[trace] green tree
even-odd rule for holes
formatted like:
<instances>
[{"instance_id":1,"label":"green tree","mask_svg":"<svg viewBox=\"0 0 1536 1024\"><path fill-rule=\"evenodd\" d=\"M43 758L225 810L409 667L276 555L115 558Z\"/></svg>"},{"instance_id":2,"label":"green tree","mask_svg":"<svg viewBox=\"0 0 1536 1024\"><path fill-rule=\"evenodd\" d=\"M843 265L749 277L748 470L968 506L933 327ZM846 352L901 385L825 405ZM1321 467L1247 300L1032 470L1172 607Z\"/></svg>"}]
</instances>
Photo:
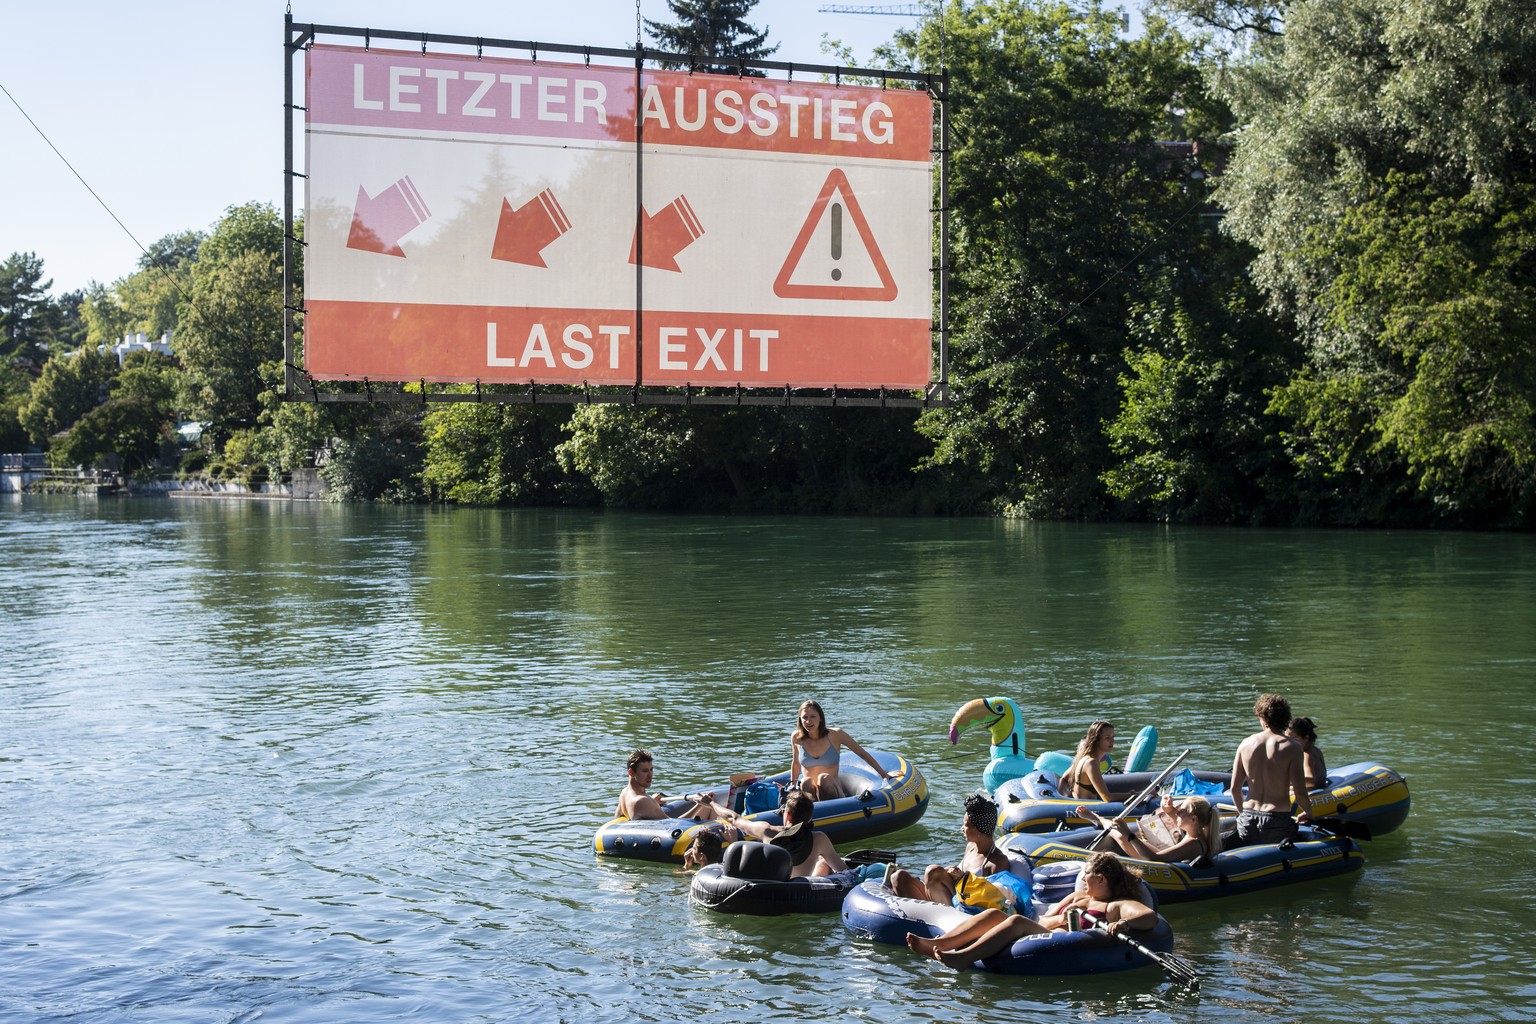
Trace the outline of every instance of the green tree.
<instances>
[{"instance_id":1,"label":"green tree","mask_svg":"<svg viewBox=\"0 0 1536 1024\"><path fill-rule=\"evenodd\" d=\"M553 453L564 436L563 428L570 410L539 406L507 405L488 403L453 403L436 406L423 420L425 456L423 482L446 501L476 505L514 504L519 505L558 504L572 500L574 479L564 475ZM590 501L594 495L585 490L580 496Z\"/></svg>"},{"instance_id":2,"label":"green tree","mask_svg":"<svg viewBox=\"0 0 1536 1024\"><path fill-rule=\"evenodd\" d=\"M205 232L188 230L167 235L150 244L139 260L139 267L143 270L180 270L186 268L197 259L201 245L208 238Z\"/></svg>"},{"instance_id":3,"label":"green tree","mask_svg":"<svg viewBox=\"0 0 1536 1024\"><path fill-rule=\"evenodd\" d=\"M255 426L261 409L260 396L276 384L261 377L261 366L282 360L282 311L280 271L269 254L249 250L232 257L215 271L197 273L175 347L184 367L188 389L183 405L208 425L205 430L216 442L238 428Z\"/></svg>"},{"instance_id":4,"label":"green tree","mask_svg":"<svg viewBox=\"0 0 1536 1024\"><path fill-rule=\"evenodd\" d=\"M93 281L75 302L88 339L94 343L114 343L130 332L143 332L153 340L174 332L178 326L180 307L190 296L193 269L201 246L206 237L202 232L185 231L166 236L151 244L139 261L139 270L116 281L109 287ZM225 244L224 252L239 251L239 245ZM254 246L262 249L266 240L258 238Z\"/></svg>"},{"instance_id":5,"label":"green tree","mask_svg":"<svg viewBox=\"0 0 1536 1024\"><path fill-rule=\"evenodd\" d=\"M76 351L90 341L88 328L85 320L83 307L86 299L86 293L80 289L59 295L53 302L57 324L52 351L58 353Z\"/></svg>"},{"instance_id":6,"label":"green tree","mask_svg":"<svg viewBox=\"0 0 1536 1024\"><path fill-rule=\"evenodd\" d=\"M737 73L741 66L730 61L748 59L765 59L777 51L778 46L766 47L767 29L759 30L746 21L758 0L667 0L674 21L669 23L646 20L647 31L656 44L672 53L715 59L687 66L704 72ZM749 69L744 74L760 77L763 72Z\"/></svg>"},{"instance_id":7,"label":"green tree","mask_svg":"<svg viewBox=\"0 0 1536 1024\"><path fill-rule=\"evenodd\" d=\"M1151 10L1214 35L1227 49L1249 44L1255 39L1276 36L1283 31L1286 3L1261 0L1156 0L1148 5Z\"/></svg>"},{"instance_id":8,"label":"green tree","mask_svg":"<svg viewBox=\"0 0 1536 1024\"><path fill-rule=\"evenodd\" d=\"M1204 185L1168 172L1154 142L1178 129L1197 136L1222 128L1224 111L1204 91L1193 44L1154 18L1139 39L1122 38L1115 14L1058 3L995 0L967 6L950 5L912 38L924 66L949 65L950 81L953 315L950 373L958 394L954 408L927 413L919 423L935 444L927 464L979 482L973 493L1009 514L1043 517L1103 516L1114 508L1101 476L1117 461L1104 426L1119 410L1126 326L1182 234L1193 231ZM1171 113L1176 99L1183 114L1177 127Z\"/></svg>"},{"instance_id":9,"label":"green tree","mask_svg":"<svg viewBox=\"0 0 1536 1024\"><path fill-rule=\"evenodd\" d=\"M32 382L27 400L19 409L19 421L34 444L47 444L49 438L68 429L85 414L108 399L111 385L119 370L116 356L110 352L101 353L91 346L71 356L55 356L44 364L38 377Z\"/></svg>"},{"instance_id":10,"label":"green tree","mask_svg":"<svg viewBox=\"0 0 1536 1024\"><path fill-rule=\"evenodd\" d=\"M281 477L299 468L313 466L318 452L329 447L332 438L340 433L360 430L365 413L337 404L284 401L276 391L262 393L262 425L253 444L253 454L265 464L271 476ZM280 365L270 364L262 370L263 379L277 379L280 375Z\"/></svg>"},{"instance_id":11,"label":"green tree","mask_svg":"<svg viewBox=\"0 0 1536 1024\"><path fill-rule=\"evenodd\" d=\"M169 417L173 411L173 402L178 389L178 371L172 359L155 352L138 351L128 354L111 386L112 396L142 400L159 408Z\"/></svg>"},{"instance_id":12,"label":"green tree","mask_svg":"<svg viewBox=\"0 0 1536 1024\"><path fill-rule=\"evenodd\" d=\"M365 428L339 432L325 464L319 469L331 499L339 502L354 501L412 502L426 498L426 488L422 481L423 445L420 416L417 410L409 407L393 406L373 412Z\"/></svg>"},{"instance_id":13,"label":"green tree","mask_svg":"<svg viewBox=\"0 0 1536 1024\"><path fill-rule=\"evenodd\" d=\"M281 262L283 225L281 213L270 203L251 202L228 207L209 235L198 244L194 261L200 263L206 261L216 266L246 252L254 251L268 254L276 261ZM184 242L176 244L186 247Z\"/></svg>"},{"instance_id":14,"label":"green tree","mask_svg":"<svg viewBox=\"0 0 1536 1024\"><path fill-rule=\"evenodd\" d=\"M110 344L123 337L130 329L135 320L131 313L123 307L114 289L93 280L84 291L80 306L80 315L88 340L96 344Z\"/></svg>"},{"instance_id":15,"label":"green tree","mask_svg":"<svg viewBox=\"0 0 1536 1024\"><path fill-rule=\"evenodd\" d=\"M127 318L126 330L145 332L152 340L174 333L178 325L180 309L190 296L194 269L205 234L197 231L185 231L165 236L152 244L139 260L140 270L114 282L113 290ZM224 251L240 251L238 246L227 246ZM251 248L264 248L258 241Z\"/></svg>"},{"instance_id":16,"label":"green tree","mask_svg":"<svg viewBox=\"0 0 1536 1024\"><path fill-rule=\"evenodd\" d=\"M557 447L556 454L563 471L587 478L609 505L621 507L662 508L673 507L680 489L678 480L693 462L694 450L687 432L672 429L668 421L668 410L652 407L639 408L600 404L576 406L568 424L572 436Z\"/></svg>"},{"instance_id":17,"label":"green tree","mask_svg":"<svg viewBox=\"0 0 1536 1024\"><path fill-rule=\"evenodd\" d=\"M1209 261L1182 261L1169 269L1163 287L1133 309L1121 386L1121 407L1106 429L1118 460L1103 476L1111 494L1129 505L1129 511L1166 521L1217 523L1268 523L1288 521L1300 514L1289 462L1279 435L1283 421L1269 409L1269 391L1283 383L1301 359L1293 334L1266 314L1260 296L1240 271L1247 250L1212 235L1205 239Z\"/></svg>"},{"instance_id":18,"label":"green tree","mask_svg":"<svg viewBox=\"0 0 1536 1024\"><path fill-rule=\"evenodd\" d=\"M119 456L123 473L130 475L153 464L163 453L173 447L172 427L168 415L171 385L142 387L154 373L144 373L127 387L118 389L102 404L82 415L63 437L59 438L50 450L50 461L57 466L92 465L109 453Z\"/></svg>"},{"instance_id":19,"label":"green tree","mask_svg":"<svg viewBox=\"0 0 1536 1024\"><path fill-rule=\"evenodd\" d=\"M569 474L589 481L608 506L670 510L794 513L910 513L951 507L937 496L929 474L914 475L912 468L923 452L923 440L913 431L913 411L760 406L736 409L715 407L638 407L597 405L577 407L566 428L571 436L555 450L560 466Z\"/></svg>"},{"instance_id":20,"label":"green tree","mask_svg":"<svg viewBox=\"0 0 1536 1024\"><path fill-rule=\"evenodd\" d=\"M36 253L17 253L10 255L0 266L0 359L17 360L37 366L45 361L52 347L59 325L58 312L47 295L53 281L44 279L43 261Z\"/></svg>"},{"instance_id":21,"label":"green tree","mask_svg":"<svg viewBox=\"0 0 1536 1024\"><path fill-rule=\"evenodd\" d=\"M1250 57L1220 79L1245 127L1220 193L1231 232L1255 246L1254 278L1273 309L1296 319L1308 358L1276 399L1299 470L1351 503L1337 506L1341 520L1396 518L1424 505L1446 522L1531 522L1536 463L1530 434L1536 340L1532 330L1531 188L1536 184L1536 65L1536 28L1519 0L1400 0L1342 0L1287 7L1283 33L1256 42Z\"/></svg>"},{"instance_id":22,"label":"green tree","mask_svg":"<svg viewBox=\"0 0 1536 1024\"><path fill-rule=\"evenodd\" d=\"M185 371L186 391L182 400L183 408L209 424L206 430L212 443L220 445L233 430L257 426L263 392L271 389L277 382L263 377L263 366L281 363L283 352L282 282L279 258L282 228L278 214L268 203L231 207L201 247L192 271L190 292L178 328L174 347Z\"/></svg>"},{"instance_id":23,"label":"green tree","mask_svg":"<svg viewBox=\"0 0 1536 1024\"><path fill-rule=\"evenodd\" d=\"M21 424L20 415L22 407L28 400L31 382L30 376L22 369L9 360L0 360L0 453L18 453L25 449L29 440L26 429Z\"/></svg>"},{"instance_id":24,"label":"green tree","mask_svg":"<svg viewBox=\"0 0 1536 1024\"><path fill-rule=\"evenodd\" d=\"M1364 473L1391 481L1390 472L1403 467L1420 495L1436 504L1438 518L1475 525L1512 521L1529 523L1536 510L1536 273L1536 186L1480 188L1459 197L1434 196L1421 180L1389 173L1379 192L1345 213L1323 241L1336 273L1318 301L1329 313L1321 329L1349 344L1339 361L1316 360L1277 394L1276 409L1294 417L1297 458L1329 479ZM1352 415L1340 418L1341 401Z\"/></svg>"}]
</instances>

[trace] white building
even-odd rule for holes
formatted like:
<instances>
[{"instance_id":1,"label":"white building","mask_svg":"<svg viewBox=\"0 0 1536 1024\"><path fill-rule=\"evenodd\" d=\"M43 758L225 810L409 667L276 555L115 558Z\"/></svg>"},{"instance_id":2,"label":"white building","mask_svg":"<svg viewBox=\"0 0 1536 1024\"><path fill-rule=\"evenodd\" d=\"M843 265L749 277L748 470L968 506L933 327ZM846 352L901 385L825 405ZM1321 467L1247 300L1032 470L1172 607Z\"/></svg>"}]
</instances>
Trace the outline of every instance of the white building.
<instances>
[{"instance_id":1,"label":"white building","mask_svg":"<svg viewBox=\"0 0 1536 1024\"><path fill-rule=\"evenodd\" d=\"M121 366L129 354L138 351L157 352L168 357L171 355L171 332L165 332L159 341L149 342L146 332L127 333L120 342L110 346L103 344L98 346L98 350L104 353L110 349L115 353Z\"/></svg>"}]
</instances>

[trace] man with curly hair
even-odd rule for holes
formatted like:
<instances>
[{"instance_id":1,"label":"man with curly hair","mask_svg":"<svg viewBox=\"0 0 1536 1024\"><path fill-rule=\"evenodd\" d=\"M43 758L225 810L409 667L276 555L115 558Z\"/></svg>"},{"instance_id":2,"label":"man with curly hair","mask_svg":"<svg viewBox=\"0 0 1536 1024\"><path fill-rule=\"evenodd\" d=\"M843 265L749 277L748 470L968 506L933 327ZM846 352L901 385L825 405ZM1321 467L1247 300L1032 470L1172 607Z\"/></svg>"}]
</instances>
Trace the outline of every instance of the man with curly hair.
<instances>
[{"instance_id":1,"label":"man with curly hair","mask_svg":"<svg viewBox=\"0 0 1536 1024\"><path fill-rule=\"evenodd\" d=\"M1234 803L1240 810L1235 834L1222 845L1229 849L1261 843L1284 843L1292 841L1297 822L1310 820L1310 809L1305 800L1304 754L1301 745L1285 734L1291 722L1291 709L1286 698L1275 694L1262 694L1253 709L1263 728L1243 741L1237 750L1232 770L1231 791ZM1302 795L1298 813L1292 818L1292 792Z\"/></svg>"}]
</instances>

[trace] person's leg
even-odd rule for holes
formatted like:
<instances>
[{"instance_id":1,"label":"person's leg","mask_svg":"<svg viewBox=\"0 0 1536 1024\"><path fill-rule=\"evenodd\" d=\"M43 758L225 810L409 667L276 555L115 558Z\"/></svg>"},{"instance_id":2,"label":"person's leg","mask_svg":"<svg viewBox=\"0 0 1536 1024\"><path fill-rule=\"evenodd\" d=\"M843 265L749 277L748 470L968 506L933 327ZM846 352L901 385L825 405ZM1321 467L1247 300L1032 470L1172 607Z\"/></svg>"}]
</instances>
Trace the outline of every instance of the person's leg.
<instances>
[{"instance_id":1,"label":"person's leg","mask_svg":"<svg viewBox=\"0 0 1536 1024\"><path fill-rule=\"evenodd\" d=\"M1232 835L1223 839L1223 850L1232 850L1255 842L1254 832L1255 826L1252 813L1245 810L1238 815Z\"/></svg>"},{"instance_id":2,"label":"person's leg","mask_svg":"<svg viewBox=\"0 0 1536 1024\"><path fill-rule=\"evenodd\" d=\"M1279 844L1294 843L1297 827L1296 822L1290 815L1275 813L1267 816L1263 823L1261 833L1263 842Z\"/></svg>"},{"instance_id":3,"label":"person's leg","mask_svg":"<svg viewBox=\"0 0 1536 1024\"><path fill-rule=\"evenodd\" d=\"M906 870L897 870L891 874L889 886L896 895L915 900L930 901L928 887ZM932 870L938 866L931 865L928 870Z\"/></svg>"},{"instance_id":4,"label":"person's leg","mask_svg":"<svg viewBox=\"0 0 1536 1024\"><path fill-rule=\"evenodd\" d=\"M948 905L952 903L956 888L956 881L952 869L938 865L932 865L925 871L924 883L927 894L925 898L932 902Z\"/></svg>"},{"instance_id":5,"label":"person's leg","mask_svg":"<svg viewBox=\"0 0 1536 1024\"><path fill-rule=\"evenodd\" d=\"M1006 919L1006 915L997 910L989 908L978 914L970 917L950 930L934 938L921 937L914 934L908 934L907 943L910 949L924 956L935 956L939 951L953 949L972 942Z\"/></svg>"},{"instance_id":6,"label":"person's leg","mask_svg":"<svg viewBox=\"0 0 1536 1024\"><path fill-rule=\"evenodd\" d=\"M1006 918L968 945L950 950L937 950L936 955L940 962L956 970L967 970L973 962L994 955L1009 947L1023 935L1043 931L1036 923L1020 915Z\"/></svg>"}]
</instances>

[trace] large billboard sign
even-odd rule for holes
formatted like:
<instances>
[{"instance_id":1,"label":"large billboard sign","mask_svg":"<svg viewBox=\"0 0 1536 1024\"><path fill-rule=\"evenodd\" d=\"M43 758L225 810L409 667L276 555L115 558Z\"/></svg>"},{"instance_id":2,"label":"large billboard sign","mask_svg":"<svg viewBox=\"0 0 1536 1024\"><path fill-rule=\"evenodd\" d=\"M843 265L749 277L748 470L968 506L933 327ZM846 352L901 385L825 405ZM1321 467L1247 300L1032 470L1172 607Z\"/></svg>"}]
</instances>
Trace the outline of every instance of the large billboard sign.
<instances>
[{"instance_id":1,"label":"large billboard sign","mask_svg":"<svg viewBox=\"0 0 1536 1024\"><path fill-rule=\"evenodd\" d=\"M932 102L927 92L528 60L317 45L307 50L304 370L315 378L682 386L923 388L931 381L932 283Z\"/></svg>"}]
</instances>

